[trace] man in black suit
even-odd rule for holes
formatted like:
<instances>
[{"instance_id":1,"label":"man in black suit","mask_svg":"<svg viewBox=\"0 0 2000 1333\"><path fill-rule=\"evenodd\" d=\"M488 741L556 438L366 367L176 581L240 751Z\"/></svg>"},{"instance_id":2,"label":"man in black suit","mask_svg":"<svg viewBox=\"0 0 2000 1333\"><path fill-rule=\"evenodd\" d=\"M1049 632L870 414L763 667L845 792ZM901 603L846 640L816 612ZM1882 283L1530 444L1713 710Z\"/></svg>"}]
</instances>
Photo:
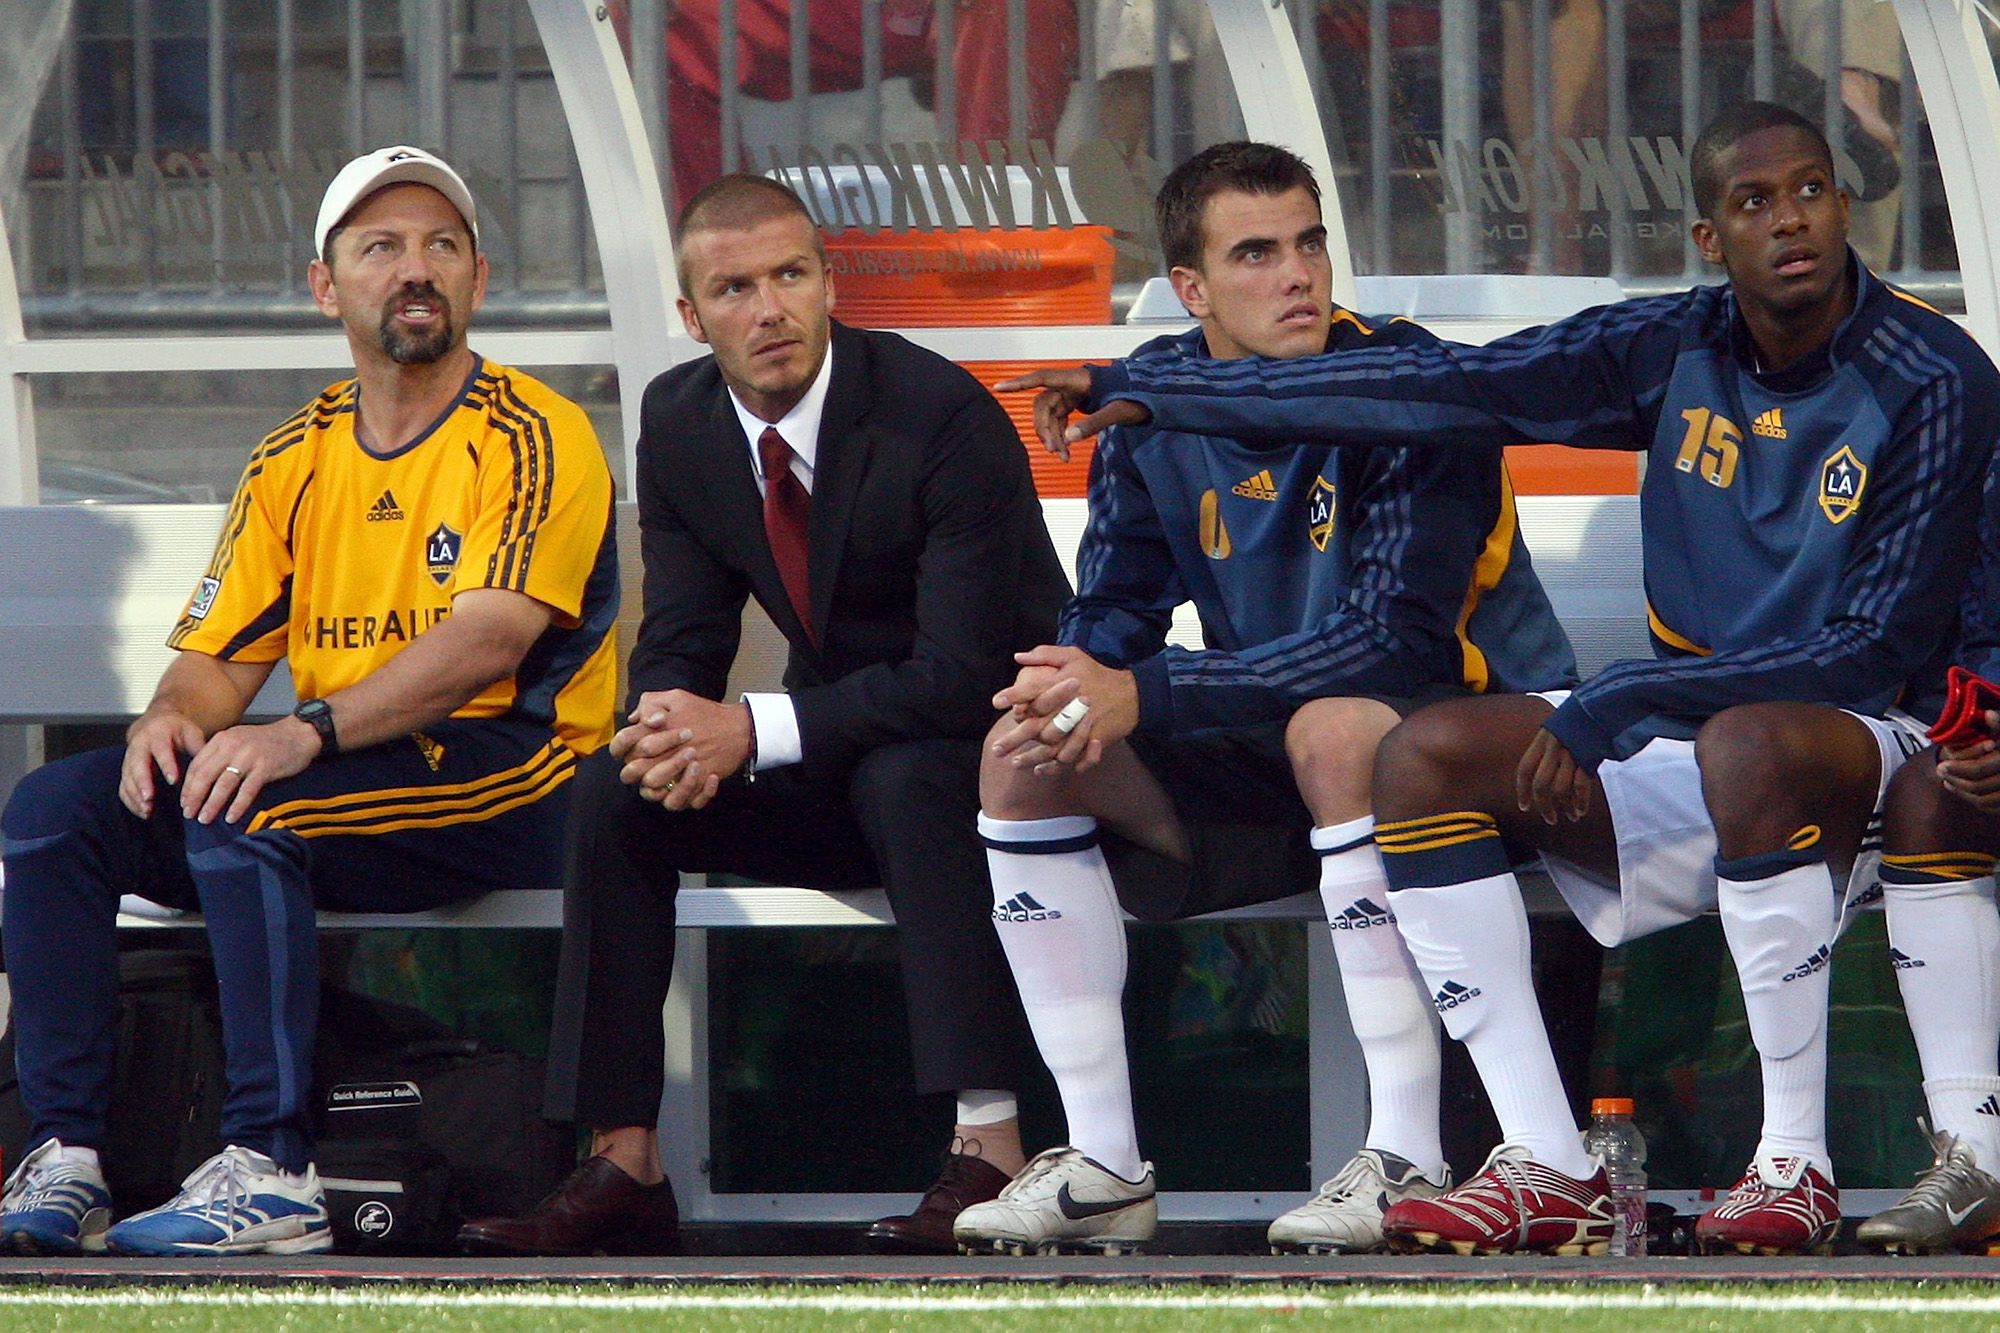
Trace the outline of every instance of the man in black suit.
<instances>
[{"instance_id":1,"label":"man in black suit","mask_svg":"<svg viewBox=\"0 0 2000 1333\"><path fill-rule=\"evenodd\" d=\"M468 1223L462 1244L512 1254L663 1246L671 1241L675 1212L654 1132L663 1086L662 1007L670 979L678 871L722 871L829 888L884 884L898 919L918 1089L959 1095L955 1141L943 1173L914 1214L878 1221L869 1234L887 1247L950 1253L955 1212L992 1196L1023 1163L1012 1093L1030 1055L1012 981L989 919L991 899L975 824L979 749L995 692L1013 679L1012 650L1048 639L1069 587L1044 526L1021 442L997 402L963 370L895 335L838 326L820 235L795 195L767 178L731 175L696 194L678 222L682 318L714 354L658 376L645 393L637 475L645 576L643 625L630 659L631 722L578 778L549 1112L593 1127L593 1155L562 1188L524 1217ZM746 595L753 595L790 642L785 691L721 703Z\"/></svg>"}]
</instances>

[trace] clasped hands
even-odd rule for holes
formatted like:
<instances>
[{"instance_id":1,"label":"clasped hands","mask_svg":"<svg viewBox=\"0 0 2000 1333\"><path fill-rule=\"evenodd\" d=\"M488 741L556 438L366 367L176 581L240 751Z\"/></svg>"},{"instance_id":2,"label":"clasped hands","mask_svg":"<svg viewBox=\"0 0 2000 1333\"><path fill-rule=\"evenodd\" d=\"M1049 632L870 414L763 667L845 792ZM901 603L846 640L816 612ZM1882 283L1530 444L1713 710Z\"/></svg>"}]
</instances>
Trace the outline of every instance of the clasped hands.
<instances>
[{"instance_id":1,"label":"clasped hands","mask_svg":"<svg viewBox=\"0 0 2000 1333\"><path fill-rule=\"evenodd\" d=\"M1064 771L1083 773L1101 761L1105 747L1131 734L1138 722L1138 684L1130 671L1104 666L1079 648L1045 645L1013 655L1020 668L1014 683L994 696L994 707L1008 714L1010 723L991 740L993 754L1045 777Z\"/></svg>"},{"instance_id":2,"label":"clasped hands","mask_svg":"<svg viewBox=\"0 0 2000 1333\"><path fill-rule=\"evenodd\" d=\"M715 798L722 781L740 771L749 760L754 736L747 703L724 704L681 689L644 693L629 716L630 724L619 731L610 742L611 754L621 762L620 780L637 787L641 796L671 810L699 810Z\"/></svg>"}]
</instances>

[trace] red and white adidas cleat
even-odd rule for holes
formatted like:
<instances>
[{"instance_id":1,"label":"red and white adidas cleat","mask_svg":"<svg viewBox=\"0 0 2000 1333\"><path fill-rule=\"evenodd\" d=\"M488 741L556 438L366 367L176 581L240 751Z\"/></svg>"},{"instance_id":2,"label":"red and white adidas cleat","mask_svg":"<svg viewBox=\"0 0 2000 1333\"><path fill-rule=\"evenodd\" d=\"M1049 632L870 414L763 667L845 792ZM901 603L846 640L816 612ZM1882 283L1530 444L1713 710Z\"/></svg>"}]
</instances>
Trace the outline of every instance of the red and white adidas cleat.
<instances>
[{"instance_id":1,"label":"red and white adidas cleat","mask_svg":"<svg viewBox=\"0 0 2000 1333\"><path fill-rule=\"evenodd\" d=\"M1695 1231L1696 1245L1702 1253L1738 1253L1750 1255L1829 1254L1841 1217L1838 1189L1803 1158L1759 1155L1725 1200L1698 1220Z\"/></svg>"},{"instance_id":2,"label":"red and white adidas cleat","mask_svg":"<svg viewBox=\"0 0 2000 1333\"><path fill-rule=\"evenodd\" d=\"M1431 1198L1406 1199L1391 1206L1383 1216L1382 1229L1392 1249L1451 1251L1463 1255L1526 1252L1559 1255L1604 1254L1613 1231L1613 1218L1606 1176L1601 1166L1590 1179L1579 1181L1530 1158L1521 1146L1504 1144L1494 1150L1481 1171L1462 1185Z\"/></svg>"}]
</instances>

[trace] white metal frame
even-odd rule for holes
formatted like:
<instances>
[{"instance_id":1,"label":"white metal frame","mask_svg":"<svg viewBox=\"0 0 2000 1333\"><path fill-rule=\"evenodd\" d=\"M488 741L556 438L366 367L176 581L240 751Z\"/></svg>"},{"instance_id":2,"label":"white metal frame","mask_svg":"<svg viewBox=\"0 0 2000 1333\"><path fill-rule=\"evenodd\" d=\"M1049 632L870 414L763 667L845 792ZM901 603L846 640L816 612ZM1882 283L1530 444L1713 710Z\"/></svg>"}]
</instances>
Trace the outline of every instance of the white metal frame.
<instances>
[{"instance_id":1,"label":"white metal frame","mask_svg":"<svg viewBox=\"0 0 2000 1333\"><path fill-rule=\"evenodd\" d=\"M1996 271L1995 247L2000 241L2000 82L1981 21L1983 6L1967 0L1894 0L1894 7L1932 133L1953 228L1970 331L1991 356L2000 356L2000 271Z\"/></svg>"}]
</instances>

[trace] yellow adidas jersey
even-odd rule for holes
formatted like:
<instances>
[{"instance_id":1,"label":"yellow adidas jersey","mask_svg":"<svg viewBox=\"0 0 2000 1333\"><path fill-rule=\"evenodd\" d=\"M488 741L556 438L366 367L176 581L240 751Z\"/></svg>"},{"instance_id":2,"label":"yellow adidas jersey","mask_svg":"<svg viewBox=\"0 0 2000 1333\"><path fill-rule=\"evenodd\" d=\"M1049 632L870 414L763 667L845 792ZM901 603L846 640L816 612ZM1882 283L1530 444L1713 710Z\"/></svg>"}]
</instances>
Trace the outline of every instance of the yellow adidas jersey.
<instances>
[{"instance_id":1,"label":"yellow adidas jersey","mask_svg":"<svg viewBox=\"0 0 2000 1333\"><path fill-rule=\"evenodd\" d=\"M169 646L251 663L287 659L300 698L329 695L366 677L427 629L449 616L456 592L506 587L552 607L555 619L512 678L494 684L453 714L459 718L519 717L546 723L572 751L588 754L609 740L616 700L614 621L619 604L611 477L593 428L581 409L529 375L479 359L457 402L422 437L387 457L369 453L355 438L356 381L337 382L257 446L232 501L213 557L169 639Z\"/></svg>"}]
</instances>

